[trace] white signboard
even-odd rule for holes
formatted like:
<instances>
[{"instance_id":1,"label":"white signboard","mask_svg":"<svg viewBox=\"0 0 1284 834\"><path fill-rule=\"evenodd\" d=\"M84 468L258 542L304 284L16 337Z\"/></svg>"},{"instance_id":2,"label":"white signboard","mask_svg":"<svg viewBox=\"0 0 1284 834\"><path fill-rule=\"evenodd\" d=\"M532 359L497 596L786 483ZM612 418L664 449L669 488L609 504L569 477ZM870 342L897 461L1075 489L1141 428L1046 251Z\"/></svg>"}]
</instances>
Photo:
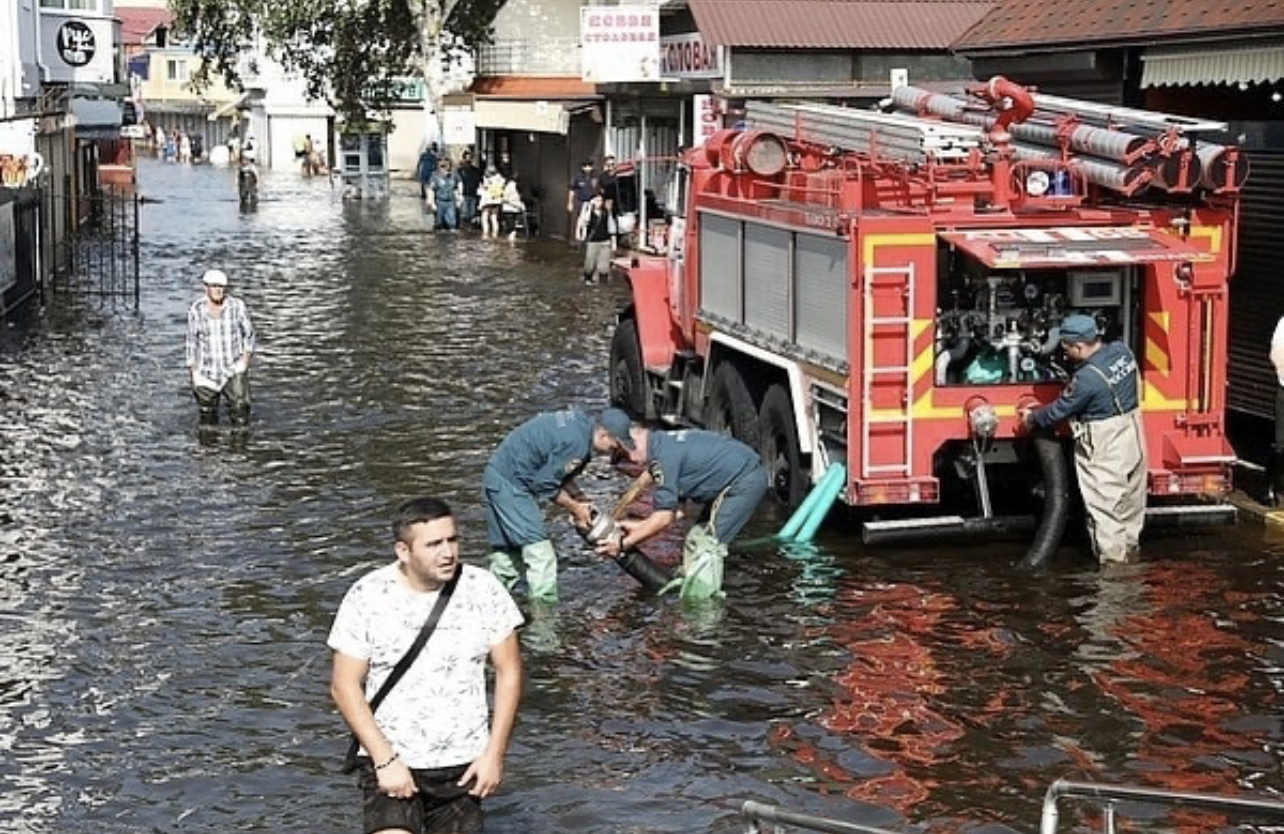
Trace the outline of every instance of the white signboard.
<instances>
[{"instance_id":1,"label":"white signboard","mask_svg":"<svg viewBox=\"0 0 1284 834\"><path fill-rule=\"evenodd\" d=\"M660 81L660 57L659 14L653 6L621 6L589 6L581 8L581 59L582 81L600 83Z\"/></svg>"},{"instance_id":2,"label":"white signboard","mask_svg":"<svg viewBox=\"0 0 1284 834\"><path fill-rule=\"evenodd\" d=\"M443 140L446 145L473 145L476 140L476 123L475 112L471 106L460 106L448 105L443 108L442 118L443 132Z\"/></svg>"},{"instance_id":3,"label":"white signboard","mask_svg":"<svg viewBox=\"0 0 1284 834\"><path fill-rule=\"evenodd\" d=\"M42 13L40 19L41 54L48 71L47 81L57 82L115 83L114 52L112 20L88 17L71 17Z\"/></svg>"},{"instance_id":4,"label":"white signboard","mask_svg":"<svg viewBox=\"0 0 1284 834\"><path fill-rule=\"evenodd\" d=\"M719 101L713 95L694 95L693 100L694 104L693 147L698 147L704 145L708 138L722 127L722 115Z\"/></svg>"},{"instance_id":5,"label":"white signboard","mask_svg":"<svg viewBox=\"0 0 1284 834\"><path fill-rule=\"evenodd\" d=\"M663 79L717 79L723 77L722 47L708 44L698 32L676 35L661 37L660 70Z\"/></svg>"}]
</instances>

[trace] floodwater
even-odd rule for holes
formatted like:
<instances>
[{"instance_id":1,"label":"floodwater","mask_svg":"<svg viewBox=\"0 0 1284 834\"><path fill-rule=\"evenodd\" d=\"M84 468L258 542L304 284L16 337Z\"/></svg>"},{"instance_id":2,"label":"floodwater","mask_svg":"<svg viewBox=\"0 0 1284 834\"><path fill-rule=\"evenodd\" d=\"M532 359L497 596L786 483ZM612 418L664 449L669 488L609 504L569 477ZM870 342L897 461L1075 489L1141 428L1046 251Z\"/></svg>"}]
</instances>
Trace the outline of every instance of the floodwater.
<instances>
[{"instance_id":1,"label":"floodwater","mask_svg":"<svg viewBox=\"0 0 1284 834\"><path fill-rule=\"evenodd\" d=\"M541 409L604 405L609 328L624 288L582 286L573 253L561 242L482 241L471 235L433 235L409 186L384 203L343 203L326 180L269 175L257 213L238 211L231 171L143 161L144 274L141 306L64 295L0 333L0 830L22 834L360 830L356 790L338 770L347 735L328 698L327 626L344 590L359 574L391 558L385 530L392 507L407 496L435 492L457 508L469 558L485 553L477 481L489 452L508 428ZM1034 832L1044 789L1056 778L1274 796L1284 792L1284 545L1257 526L1150 538L1141 564L1101 571L1067 549L1043 575L1014 573L1017 544L869 551L842 530L824 530L815 547L784 550L768 540L783 518L762 514L727 567L727 601L696 607L648 598L614 565L594 560L560 517L550 524L565 556L560 605L532 611L522 635L528 682L502 793L486 803L491 834L736 832L742 800L903 831ZM199 433L183 367L184 316L205 267L226 269L261 333L252 379L255 408L250 430ZM598 461L584 481L605 504L627 481Z\"/></svg>"}]
</instances>

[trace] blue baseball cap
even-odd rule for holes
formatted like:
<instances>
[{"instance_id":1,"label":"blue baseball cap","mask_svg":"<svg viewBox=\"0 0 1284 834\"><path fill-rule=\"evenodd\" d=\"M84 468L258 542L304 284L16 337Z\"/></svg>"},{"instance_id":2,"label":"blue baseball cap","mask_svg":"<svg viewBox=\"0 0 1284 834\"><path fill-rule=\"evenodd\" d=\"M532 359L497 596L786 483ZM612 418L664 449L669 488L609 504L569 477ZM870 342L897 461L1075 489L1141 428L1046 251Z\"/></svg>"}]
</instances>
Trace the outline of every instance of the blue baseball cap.
<instances>
[{"instance_id":1,"label":"blue baseball cap","mask_svg":"<svg viewBox=\"0 0 1284 834\"><path fill-rule=\"evenodd\" d=\"M632 451L636 448L630 433L632 421L625 412L617 408L608 408L602 412L599 418L599 423L613 439L617 440L625 449Z\"/></svg>"},{"instance_id":2,"label":"blue baseball cap","mask_svg":"<svg viewBox=\"0 0 1284 834\"><path fill-rule=\"evenodd\" d=\"M1060 340L1064 342L1077 343L1092 342L1097 340L1099 334L1095 320L1087 315L1077 314L1066 317L1060 327Z\"/></svg>"}]
</instances>

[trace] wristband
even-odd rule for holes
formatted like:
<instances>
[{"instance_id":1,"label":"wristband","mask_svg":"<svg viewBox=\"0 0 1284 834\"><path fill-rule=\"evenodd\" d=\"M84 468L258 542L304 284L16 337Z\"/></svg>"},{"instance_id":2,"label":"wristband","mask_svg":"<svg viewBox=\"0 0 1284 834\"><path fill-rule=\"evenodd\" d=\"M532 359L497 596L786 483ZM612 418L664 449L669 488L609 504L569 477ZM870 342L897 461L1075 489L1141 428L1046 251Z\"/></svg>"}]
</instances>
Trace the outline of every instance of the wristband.
<instances>
[{"instance_id":1,"label":"wristband","mask_svg":"<svg viewBox=\"0 0 1284 834\"><path fill-rule=\"evenodd\" d=\"M395 751L392 756L386 761L382 763L373 765L376 771L382 770L388 767L398 760L399 756Z\"/></svg>"}]
</instances>

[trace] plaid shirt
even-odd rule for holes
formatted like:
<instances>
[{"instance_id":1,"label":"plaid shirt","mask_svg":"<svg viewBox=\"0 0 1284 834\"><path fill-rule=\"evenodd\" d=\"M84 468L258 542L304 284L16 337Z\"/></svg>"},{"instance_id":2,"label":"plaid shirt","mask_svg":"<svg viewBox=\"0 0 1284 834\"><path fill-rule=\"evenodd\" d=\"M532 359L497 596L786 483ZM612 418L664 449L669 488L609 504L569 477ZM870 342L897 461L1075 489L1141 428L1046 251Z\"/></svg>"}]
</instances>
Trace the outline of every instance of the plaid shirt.
<instances>
[{"instance_id":1,"label":"plaid shirt","mask_svg":"<svg viewBox=\"0 0 1284 834\"><path fill-rule=\"evenodd\" d=\"M238 298L227 296L223 304L223 314L217 319L206 314L205 299L198 300L189 308L186 347L186 360L188 368L194 368L198 379L211 382L219 390L236 372L236 364L244 354L253 352L255 345L255 334L246 306Z\"/></svg>"}]
</instances>

